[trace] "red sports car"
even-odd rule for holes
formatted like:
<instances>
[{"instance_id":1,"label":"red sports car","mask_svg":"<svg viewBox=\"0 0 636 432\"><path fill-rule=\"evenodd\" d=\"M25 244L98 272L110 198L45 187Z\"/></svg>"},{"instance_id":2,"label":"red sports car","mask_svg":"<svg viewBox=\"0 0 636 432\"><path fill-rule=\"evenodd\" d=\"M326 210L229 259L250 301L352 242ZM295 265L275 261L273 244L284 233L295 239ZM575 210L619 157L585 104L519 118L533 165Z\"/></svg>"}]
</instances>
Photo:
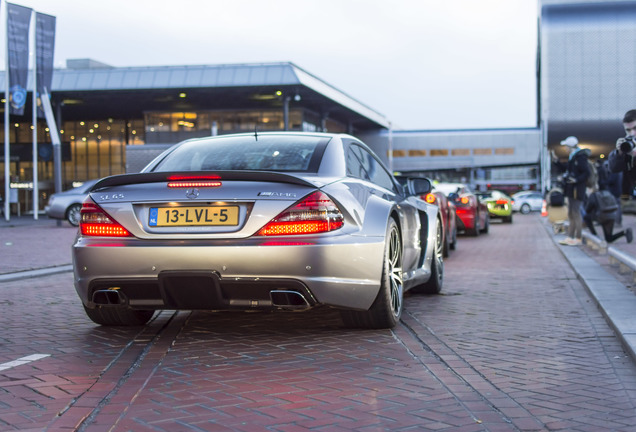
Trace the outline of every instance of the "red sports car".
<instances>
[{"instance_id":1,"label":"red sports car","mask_svg":"<svg viewBox=\"0 0 636 432\"><path fill-rule=\"evenodd\" d=\"M490 220L487 205L481 202L468 186L462 183L438 183L434 187L445 194L456 206L456 211L458 218L459 230L473 236L477 236L481 233L488 233Z\"/></svg>"},{"instance_id":2,"label":"red sports car","mask_svg":"<svg viewBox=\"0 0 636 432\"><path fill-rule=\"evenodd\" d=\"M448 199L446 195L441 191L433 189L429 194L419 196L422 201L438 206L439 210L439 214L442 226L442 233L443 257L448 257L450 254L450 250L455 250L457 239L457 222L456 207L452 200ZM408 177L398 174L394 176L399 183L406 187L408 181Z\"/></svg>"},{"instance_id":3,"label":"red sports car","mask_svg":"<svg viewBox=\"0 0 636 432\"><path fill-rule=\"evenodd\" d=\"M448 257L450 254L450 250L455 250L457 242L457 210L456 206L452 200L448 199L446 195L441 191L434 189L433 191L422 197L428 203L437 205L439 207L444 229L443 252L443 257Z\"/></svg>"}]
</instances>

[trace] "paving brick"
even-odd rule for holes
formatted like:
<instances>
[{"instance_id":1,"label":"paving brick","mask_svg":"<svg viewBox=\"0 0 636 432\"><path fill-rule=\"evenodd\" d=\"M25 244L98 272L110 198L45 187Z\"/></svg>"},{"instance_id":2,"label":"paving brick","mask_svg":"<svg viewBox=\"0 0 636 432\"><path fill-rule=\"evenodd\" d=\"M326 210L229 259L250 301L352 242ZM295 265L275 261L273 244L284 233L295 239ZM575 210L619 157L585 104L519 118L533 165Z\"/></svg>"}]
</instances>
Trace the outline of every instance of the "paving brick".
<instances>
[{"instance_id":1,"label":"paving brick","mask_svg":"<svg viewBox=\"0 0 636 432\"><path fill-rule=\"evenodd\" d=\"M342 328L338 313L323 309L300 314L186 313L162 330L172 313L166 312L146 329L101 328L92 324L85 316L72 287L72 275L64 274L18 282L1 283L4 298L22 300L19 305L0 302L0 363L37 352L52 356L0 374L0 427L71 430L93 413L88 431L99 431L117 422L113 431L254 430L433 430L457 432L527 430L629 430L636 427L636 369L539 220L533 215L517 218L514 224L493 224L487 236L459 239L458 248L446 262L446 279L442 296L407 295L403 324L392 331L352 331ZM163 335L145 352L146 345L158 332ZM32 254L30 265L49 258Z\"/></svg>"},{"instance_id":2,"label":"paving brick","mask_svg":"<svg viewBox=\"0 0 636 432\"><path fill-rule=\"evenodd\" d=\"M58 227L55 221L46 218L37 221L29 220L15 221L16 226L0 226L0 255L2 259L0 263L0 274L49 267L67 265L71 264L71 247L77 232L77 228L70 226L67 222Z\"/></svg>"}]
</instances>

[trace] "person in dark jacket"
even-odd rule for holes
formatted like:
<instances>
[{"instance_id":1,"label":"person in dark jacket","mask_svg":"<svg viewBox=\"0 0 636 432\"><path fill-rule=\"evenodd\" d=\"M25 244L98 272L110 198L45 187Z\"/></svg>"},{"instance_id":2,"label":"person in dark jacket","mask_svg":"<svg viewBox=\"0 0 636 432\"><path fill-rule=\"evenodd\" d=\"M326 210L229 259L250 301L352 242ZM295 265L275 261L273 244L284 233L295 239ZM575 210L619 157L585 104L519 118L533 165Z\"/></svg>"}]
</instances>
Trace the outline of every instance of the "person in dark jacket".
<instances>
[{"instance_id":1,"label":"person in dark jacket","mask_svg":"<svg viewBox=\"0 0 636 432\"><path fill-rule=\"evenodd\" d=\"M603 159L597 159L594 163L597 172L598 180L597 186L598 190L609 190L609 169L607 165Z\"/></svg>"},{"instance_id":2,"label":"person in dark jacket","mask_svg":"<svg viewBox=\"0 0 636 432\"><path fill-rule=\"evenodd\" d=\"M554 163L564 172L563 176L564 192L568 202L568 237L560 241L561 244L575 246L581 244L583 221L581 212L583 204L586 198L586 181L590 174L590 170L588 164L588 159L591 152L587 149L583 149L578 146L579 143L577 137L571 136L560 142L561 144L569 149L569 155L568 162L564 163L553 159Z\"/></svg>"},{"instance_id":3,"label":"person in dark jacket","mask_svg":"<svg viewBox=\"0 0 636 432\"><path fill-rule=\"evenodd\" d=\"M631 196L636 179L636 109L628 111L624 116L623 121L623 126L627 136L618 139L616 143L616 148L608 155L608 164L610 172L623 174L622 194Z\"/></svg>"},{"instance_id":4,"label":"person in dark jacket","mask_svg":"<svg viewBox=\"0 0 636 432\"><path fill-rule=\"evenodd\" d=\"M607 180L607 188L612 194L616 198L618 206L618 210L616 216L616 226L618 227L622 226L622 205L621 200L623 180L623 173L621 172L616 173L610 171L608 161L605 161L604 165L608 175Z\"/></svg>"},{"instance_id":5,"label":"person in dark jacket","mask_svg":"<svg viewBox=\"0 0 636 432\"><path fill-rule=\"evenodd\" d=\"M592 234L597 235L593 222L599 223L602 228L605 240L608 244L621 237L625 236L628 243L631 243L633 239L633 232L631 228L615 233L613 233L614 226L616 219L616 214L619 208L618 204L613 194L607 190L599 190L590 194L585 204L585 213L584 220L586 225ZM609 206L605 204L609 202Z\"/></svg>"}]
</instances>

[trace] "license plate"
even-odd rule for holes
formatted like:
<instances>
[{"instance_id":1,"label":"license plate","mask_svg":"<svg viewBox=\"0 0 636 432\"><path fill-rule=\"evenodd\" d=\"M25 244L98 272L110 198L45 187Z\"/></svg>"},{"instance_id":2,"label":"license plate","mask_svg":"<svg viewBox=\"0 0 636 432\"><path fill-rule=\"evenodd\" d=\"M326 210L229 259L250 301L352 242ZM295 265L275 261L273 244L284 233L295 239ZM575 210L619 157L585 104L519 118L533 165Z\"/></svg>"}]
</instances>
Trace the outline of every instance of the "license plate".
<instances>
[{"instance_id":1,"label":"license plate","mask_svg":"<svg viewBox=\"0 0 636 432\"><path fill-rule=\"evenodd\" d=\"M156 207L150 208L149 221L149 226L154 227L179 226L234 226L238 225L238 218L239 210L238 206L203 206L199 207Z\"/></svg>"}]
</instances>

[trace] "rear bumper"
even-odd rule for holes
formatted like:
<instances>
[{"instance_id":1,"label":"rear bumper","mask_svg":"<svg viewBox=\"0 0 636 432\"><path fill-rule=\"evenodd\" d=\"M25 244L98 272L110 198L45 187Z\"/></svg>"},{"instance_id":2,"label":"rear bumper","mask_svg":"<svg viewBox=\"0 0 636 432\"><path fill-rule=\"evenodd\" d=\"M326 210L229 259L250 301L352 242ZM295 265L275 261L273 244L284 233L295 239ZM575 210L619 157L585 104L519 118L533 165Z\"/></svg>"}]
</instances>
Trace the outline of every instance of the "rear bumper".
<instances>
[{"instance_id":1,"label":"rear bumper","mask_svg":"<svg viewBox=\"0 0 636 432\"><path fill-rule=\"evenodd\" d=\"M463 230L471 229L475 229L475 215L474 211L463 210L457 209L458 223L459 221L458 229Z\"/></svg>"},{"instance_id":2,"label":"rear bumper","mask_svg":"<svg viewBox=\"0 0 636 432\"><path fill-rule=\"evenodd\" d=\"M384 238L333 236L327 239L252 239L236 241L148 241L136 239L113 240L109 239L79 237L73 247L74 280L75 288L84 305L91 308L96 306L94 295L98 291L117 289L126 305L140 309L243 309L276 307L271 291L298 292L307 301L308 307L322 305L367 310L375 299L379 290L384 252Z\"/></svg>"},{"instance_id":3,"label":"rear bumper","mask_svg":"<svg viewBox=\"0 0 636 432\"><path fill-rule=\"evenodd\" d=\"M509 217L512 213L512 209L508 209L510 210L489 210L489 214L491 218L504 218Z\"/></svg>"}]
</instances>

